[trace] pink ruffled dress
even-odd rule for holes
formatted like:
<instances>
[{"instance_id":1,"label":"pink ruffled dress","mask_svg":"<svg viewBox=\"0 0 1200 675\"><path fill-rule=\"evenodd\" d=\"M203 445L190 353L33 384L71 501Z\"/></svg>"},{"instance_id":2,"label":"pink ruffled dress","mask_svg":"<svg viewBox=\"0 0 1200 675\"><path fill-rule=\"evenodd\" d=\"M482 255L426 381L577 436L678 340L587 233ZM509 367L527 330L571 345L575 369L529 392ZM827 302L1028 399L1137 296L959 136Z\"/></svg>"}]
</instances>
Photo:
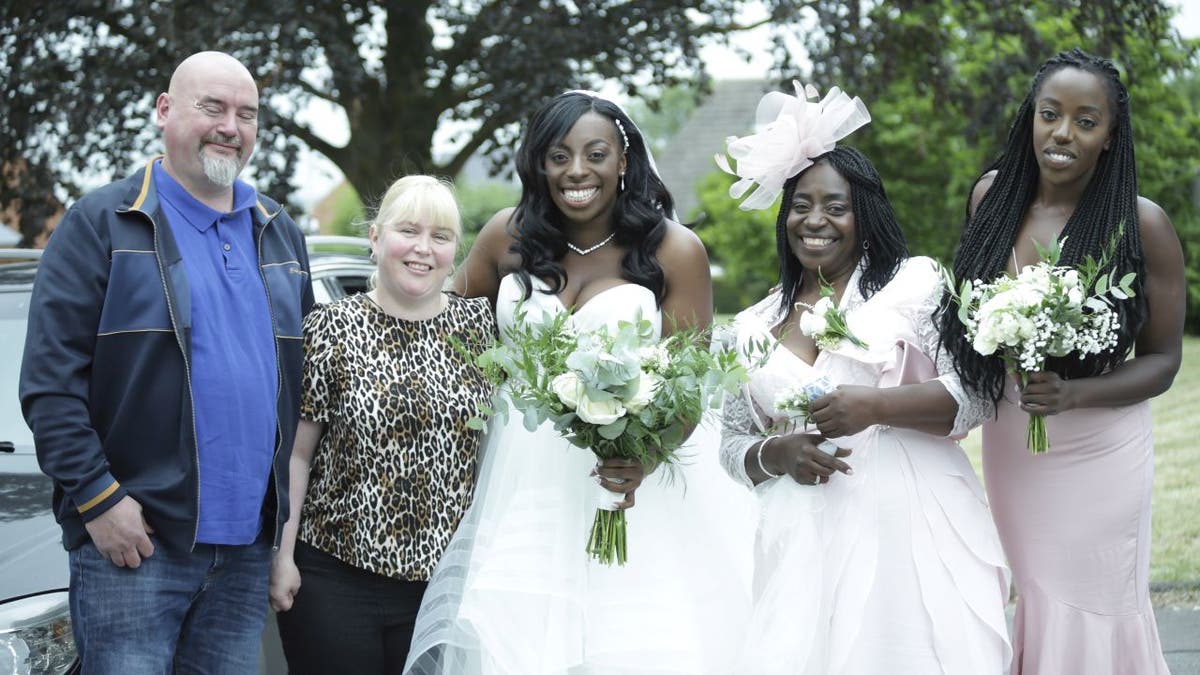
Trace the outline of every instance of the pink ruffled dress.
<instances>
[{"instance_id":1,"label":"pink ruffled dress","mask_svg":"<svg viewBox=\"0 0 1200 675\"><path fill-rule=\"evenodd\" d=\"M1009 575L983 490L966 455L954 439L878 425L834 442L853 451L846 460L854 469L853 475L836 474L827 485L801 485L785 475L752 487L759 500L752 617L734 672L755 674L858 675L1001 675L1009 665L1010 651L1004 612L1009 590ZM938 354L939 338L931 317L942 295L939 275L928 257L907 260L890 283L865 302L858 292L856 272L841 303L852 332L871 346L867 351L848 345L821 353L811 366L784 347L774 349L766 363L754 369L743 396L727 399L722 458L727 473L750 488L744 465L746 453L787 416L773 407L778 393L824 375L833 383L882 387L937 378L960 405L955 430L960 433L979 423L989 406L965 395L946 356ZM777 293L737 316L737 340L742 347L760 339L775 342L770 330L781 321Z\"/></svg>"}]
</instances>

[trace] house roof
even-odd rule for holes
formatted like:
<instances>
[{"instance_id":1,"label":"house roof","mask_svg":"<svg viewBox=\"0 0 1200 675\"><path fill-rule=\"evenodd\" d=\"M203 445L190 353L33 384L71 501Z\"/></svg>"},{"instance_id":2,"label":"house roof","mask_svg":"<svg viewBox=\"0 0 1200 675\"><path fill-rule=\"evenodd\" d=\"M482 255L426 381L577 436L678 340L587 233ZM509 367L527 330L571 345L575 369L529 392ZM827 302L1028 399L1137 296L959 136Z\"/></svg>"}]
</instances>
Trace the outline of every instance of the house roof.
<instances>
[{"instance_id":1,"label":"house roof","mask_svg":"<svg viewBox=\"0 0 1200 675\"><path fill-rule=\"evenodd\" d=\"M724 151L726 138L731 135L742 135L753 130L755 110L760 99L765 92L775 89L774 83L766 80L721 80L713 83L711 94L700 103L655 159L664 182L674 198L679 216L685 220L692 220L699 203L696 192L697 183L707 174L718 169L712 156Z\"/></svg>"}]
</instances>

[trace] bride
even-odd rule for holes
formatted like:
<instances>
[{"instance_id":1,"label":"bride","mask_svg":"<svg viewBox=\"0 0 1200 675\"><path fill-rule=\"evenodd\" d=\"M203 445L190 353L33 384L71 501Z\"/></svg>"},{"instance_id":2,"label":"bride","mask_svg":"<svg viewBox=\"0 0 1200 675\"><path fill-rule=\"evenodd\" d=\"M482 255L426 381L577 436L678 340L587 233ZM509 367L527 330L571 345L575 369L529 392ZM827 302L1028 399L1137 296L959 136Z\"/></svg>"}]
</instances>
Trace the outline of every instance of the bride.
<instances>
[{"instance_id":1,"label":"bride","mask_svg":"<svg viewBox=\"0 0 1200 675\"><path fill-rule=\"evenodd\" d=\"M531 674L728 673L748 610L753 521L751 500L723 477L718 465L716 423L703 424L681 452L687 457L675 473L660 468L647 475L642 466L620 459L597 462L592 453L569 446L548 424L530 433L515 410L508 421L494 423L482 455L475 499L429 584L418 619L406 672ZM703 244L690 230L668 218L674 203L657 174L640 131L617 105L588 92L574 91L553 98L534 115L516 161L523 189L518 207L499 212L481 231L455 283L460 294L494 300L501 336L514 321L518 302L527 316L567 312L582 331L643 315L664 335L677 329L708 328L713 316L708 260ZM601 565L588 557L584 547L597 504L595 484L625 496L616 507L628 510L629 561L622 567Z\"/></svg>"}]
</instances>

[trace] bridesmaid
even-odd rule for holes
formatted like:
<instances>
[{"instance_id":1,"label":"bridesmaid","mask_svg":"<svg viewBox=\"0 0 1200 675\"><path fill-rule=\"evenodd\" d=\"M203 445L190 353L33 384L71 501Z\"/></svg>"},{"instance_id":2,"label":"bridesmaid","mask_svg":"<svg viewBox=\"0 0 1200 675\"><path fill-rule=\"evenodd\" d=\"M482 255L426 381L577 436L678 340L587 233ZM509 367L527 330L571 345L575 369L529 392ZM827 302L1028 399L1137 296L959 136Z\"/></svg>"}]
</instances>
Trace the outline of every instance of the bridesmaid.
<instances>
[{"instance_id":1,"label":"bridesmaid","mask_svg":"<svg viewBox=\"0 0 1200 675\"><path fill-rule=\"evenodd\" d=\"M954 356L962 380L995 400L998 414L983 426L984 476L993 512L1015 578L1018 594L1013 641L1013 675L1167 674L1149 596L1150 506L1154 466L1149 399L1168 390L1180 365L1185 303L1184 267L1180 243L1170 220L1158 205L1138 195L1128 93L1112 63L1075 49L1050 59L1039 70L1011 128L1003 156L977 180L969 200L967 223L953 264L956 278L990 279L1037 261L1036 244L1065 241L1061 264L1077 265L1088 255L1098 258L1106 244L1121 231L1113 263L1120 273L1136 271L1135 297L1121 303L1118 348L1099 357L1053 359L1020 390L997 358L974 353L953 310L942 315L943 344ZM1051 449L1035 457L1026 449L1025 432L1029 414L1046 415Z\"/></svg>"}]
</instances>

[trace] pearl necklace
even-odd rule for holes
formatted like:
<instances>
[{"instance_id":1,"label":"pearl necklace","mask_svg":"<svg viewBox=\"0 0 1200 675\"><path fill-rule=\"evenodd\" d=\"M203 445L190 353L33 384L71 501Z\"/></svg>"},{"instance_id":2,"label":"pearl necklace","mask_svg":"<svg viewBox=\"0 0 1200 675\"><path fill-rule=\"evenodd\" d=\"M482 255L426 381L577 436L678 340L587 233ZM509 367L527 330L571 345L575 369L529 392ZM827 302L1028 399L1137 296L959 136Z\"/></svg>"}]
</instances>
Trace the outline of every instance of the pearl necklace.
<instances>
[{"instance_id":1,"label":"pearl necklace","mask_svg":"<svg viewBox=\"0 0 1200 675\"><path fill-rule=\"evenodd\" d=\"M567 242L567 247L578 255L585 256L604 246L614 238L615 232L609 234L610 235L600 242L586 249L582 249L570 242Z\"/></svg>"}]
</instances>

